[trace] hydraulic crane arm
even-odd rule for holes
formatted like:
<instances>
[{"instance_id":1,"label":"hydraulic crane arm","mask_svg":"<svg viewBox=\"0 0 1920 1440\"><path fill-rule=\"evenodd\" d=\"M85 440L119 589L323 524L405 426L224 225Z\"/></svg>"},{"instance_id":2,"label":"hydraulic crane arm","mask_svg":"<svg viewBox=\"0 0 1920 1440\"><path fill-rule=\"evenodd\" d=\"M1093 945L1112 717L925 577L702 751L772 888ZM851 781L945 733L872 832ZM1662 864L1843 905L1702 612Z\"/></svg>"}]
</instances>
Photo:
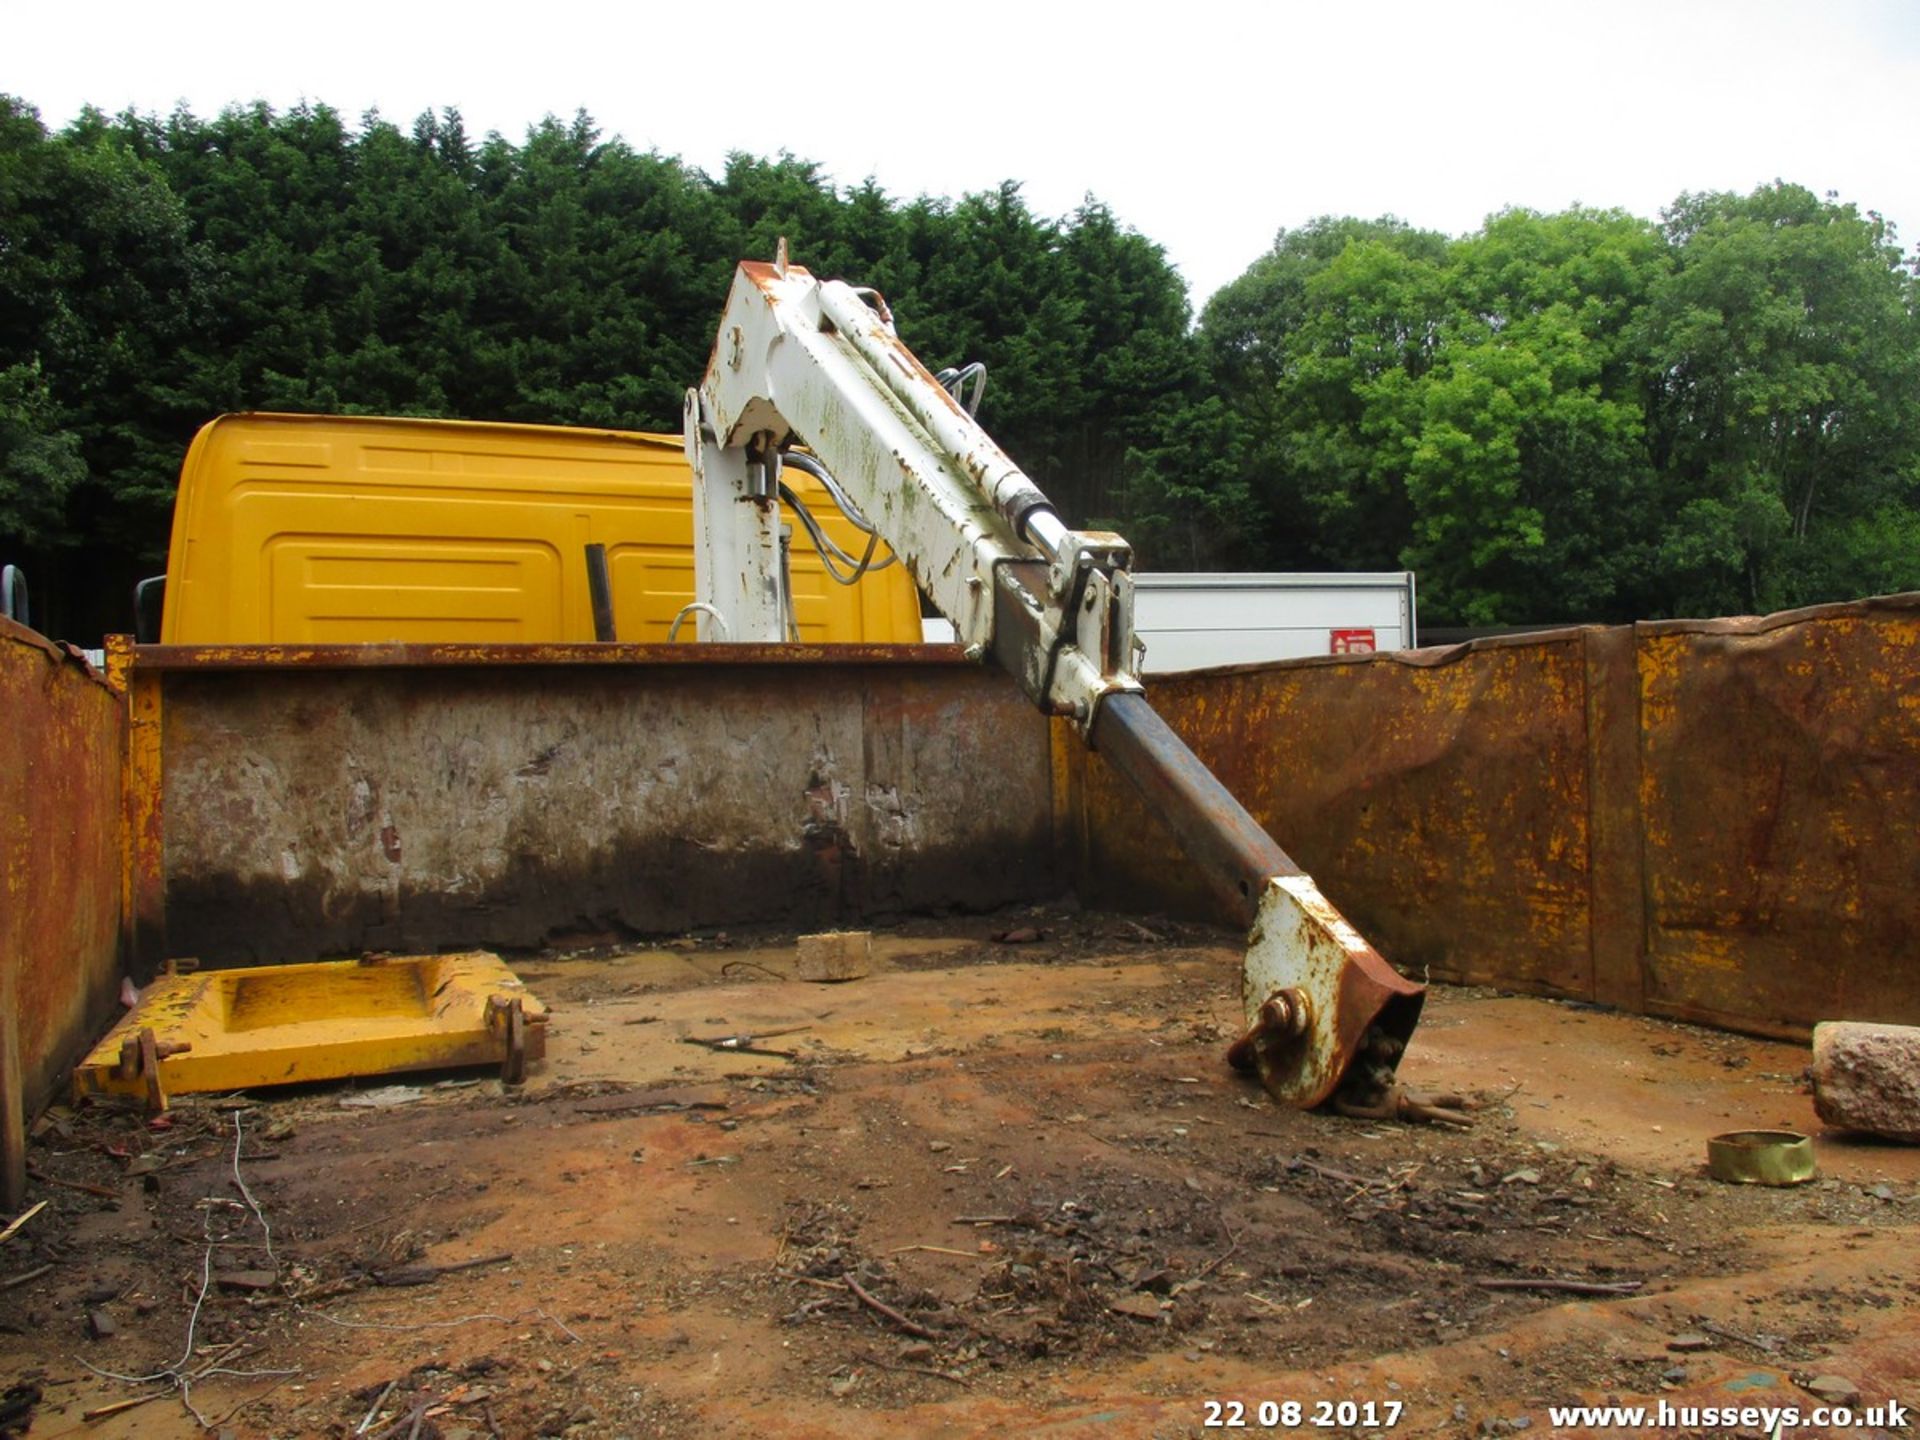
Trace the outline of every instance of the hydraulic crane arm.
<instances>
[{"instance_id":1,"label":"hydraulic crane arm","mask_svg":"<svg viewBox=\"0 0 1920 1440\"><path fill-rule=\"evenodd\" d=\"M1133 635L1129 546L1115 534L1069 530L1040 491L900 340L879 294L815 277L783 261L739 265L704 381L686 397L685 442L693 470L700 637L767 641L786 639L787 604L780 554L780 471L791 443L803 442L949 621L971 656L998 662L1046 713L1069 717L1087 742L1136 786L1216 890L1251 927L1243 987L1248 1029L1229 1055L1287 1103L1310 1108L1335 1097L1374 1107L1392 1087L1394 1068L1418 1017L1424 989L1396 974L1149 706L1139 683Z\"/></svg>"}]
</instances>

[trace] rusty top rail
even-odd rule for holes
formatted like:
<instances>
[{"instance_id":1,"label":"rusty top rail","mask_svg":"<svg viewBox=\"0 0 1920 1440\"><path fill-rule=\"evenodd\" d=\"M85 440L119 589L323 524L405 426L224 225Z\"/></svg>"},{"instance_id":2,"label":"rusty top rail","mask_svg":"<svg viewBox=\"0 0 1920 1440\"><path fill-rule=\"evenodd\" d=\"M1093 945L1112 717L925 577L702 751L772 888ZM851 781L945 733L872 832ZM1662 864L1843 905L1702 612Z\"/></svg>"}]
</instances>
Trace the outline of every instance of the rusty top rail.
<instances>
[{"instance_id":1,"label":"rusty top rail","mask_svg":"<svg viewBox=\"0 0 1920 1440\"><path fill-rule=\"evenodd\" d=\"M25 624L0 616L0 642L39 651L55 664L71 668L76 673L105 688L112 689L102 672L95 668L80 649L66 642L54 640Z\"/></svg>"},{"instance_id":2,"label":"rusty top rail","mask_svg":"<svg viewBox=\"0 0 1920 1440\"><path fill-rule=\"evenodd\" d=\"M537 666L950 665L970 664L961 645L944 644L858 643L835 644L679 643L518 643L508 644L375 642L363 644L142 645L133 647L133 666L146 671L175 671L304 669L319 670L472 666Z\"/></svg>"},{"instance_id":3,"label":"rusty top rail","mask_svg":"<svg viewBox=\"0 0 1920 1440\"><path fill-rule=\"evenodd\" d=\"M1705 618L1684 618L1637 622L1634 628L1640 635L1724 635L1733 636L1765 634L1813 621L1862 618L1872 615L1920 612L1920 592L1899 592L1846 601L1824 603L1758 616L1740 616Z\"/></svg>"}]
</instances>

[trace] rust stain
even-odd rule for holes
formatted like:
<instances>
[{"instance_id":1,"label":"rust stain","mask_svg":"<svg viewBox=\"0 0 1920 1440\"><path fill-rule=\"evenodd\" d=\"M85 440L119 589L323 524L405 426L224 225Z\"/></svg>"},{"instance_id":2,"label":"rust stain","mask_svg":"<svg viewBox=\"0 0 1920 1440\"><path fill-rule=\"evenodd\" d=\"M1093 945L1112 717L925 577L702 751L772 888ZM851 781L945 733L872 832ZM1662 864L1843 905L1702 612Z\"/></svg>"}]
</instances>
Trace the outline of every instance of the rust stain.
<instances>
[{"instance_id":1,"label":"rust stain","mask_svg":"<svg viewBox=\"0 0 1920 1440\"><path fill-rule=\"evenodd\" d=\"M1556 993L1589 994L1585 688L1581 637L1570 631L1527 647L1505 644L1411 664L1388 655L1219 671L1162 681L1150 693L1156 707L1260 823L1318 880L1327 896L1401 970L1459 980L1527 984ZM1097 761L1088 786L1093 845L1131 884L1144 883L1165 900L1180 891L1193 908L1194 888L1168 876L1158 828L1144 826Z\"/></svg>"},{"instance_id":2,"label":"rust stain","mask_svg":"<svg viewBox=\"0 0 1920 1440\"><path fill-rule=\"evenodd\" d=\"M1647 1005L1651 1012L1792 1036L1825 1018L1920 1021L1920 992L1909 959L1920 952L1920 892L1916 892L1913 815L1920 810L1920 715L1908 701L1920 683L1920 596L1900 596L1758 618L1638 627L1642 768L1638 790L1644 838Z\"/></svg>"},{"instance_id":3,"label":"rust stain","mask_svg":"<svg viewBox=\"0 0 1920 1440\"><path fill-rule=\"evenodd\" d=\"M347 644L150 645L133 647L135 671L428 668L454 666L518 667L535 666L633 667L642 666L704 667L869 665L940 666L971 664L960 645L880 643L820 644L702 643L531 643L525 644L383 643Z\"/></svg>"},{"instance_id":4,"label":"rust stain","mask_svg":"<svg viewBox=\"0 0 1920 1440\"><path fill-rule=\"evenodd\" d=\"M129 677L125 778L123 788L129 967L143 977L154 972L165 958L165 845L163 765L162 686L159 674L143 671L136 665Z\"/></svg>"},{"instance_id":5,"label":"rust stain","mask_svg":"<svg viewBox=\"0 0 1920 1440\"><path fill-rule=\"evenodd\" d=\"M1065 882L1054 858L1046 723L1003 676L976 664L488 667L478 665L176 669L143 674L165 686L165 917L171 950L216 965L302 960L357 950L538 945L556 930L669 935L697 926L777 921L819 928L864 916L939 906L982 908L1054 895Z\"/></svg>"},{"instance_id":6,"label":"rust stain","mask_svg":"<svg viewBox=\"0 0 1920 1440\"><path fill-rule=\"evenodd\" d=\"M0 742L0 960L20 1048L21 1074L29 1114L55 1093L63 1065L86 1043L112 1006L118 983L122 891L122 760L125 744L124 711L112 688L71 654L21 626L0 620L0 713L7 715Z\"/></svg>"},{"instance_id":7,"label":"rust stain","mask_svg":"<svg viewBox=\"0 0 1920 1440\"><path fill-rule=\"evenodd\" d=\"M1159 682L1151 699L1177 732L1397 967L1410 973L1644 1006L1649 1012L1787 1037L1834 1016L1920 1022L1920 906L1912 822L1920 798L1920 594L1750 618L1554 632L1439 650L1226 669ZM1097 758L1079 762L1084 866L1093 893L1117 902L1227 915L1174 865L1167 830ZM1603 865L1594 826L1604 820L1610 836ZM1615 976L1599 994L1596 954Z\"/></svg>"},{"instance_id":8,"label":"rust stain","mask_svg":"<svg viewBox=\"0 0 1920 1440\"><path fill-rule=\"evenodd\" d=\"M1748 619L1564 631L1437 650L1221 670L1159 682L1150 698L1178 735L1389 960L1407 973L1643 1006L1654 1013L1788 1036L1830 1016L1920 1021L1920 886L1914 885L1913 817L1920 803L1920 595ZM648 775L694 774L694 756L605 769L597 786L581 778L574 749L560 750L513 808L533 818L550 781L588 811L560 878L526 869L538 849L503 831L499 866L478 890L432 892L433 883L468 884L449 845L454 819L382 815L365 833L379 863L340 892L297 900L374 928L421 906L438 913L498 903L531 918L562 879L572 905L611 896L669 927L680 912L617 877L621 864L654 865L685 883L749 862L778 896L798 886L930 898L927 879L858 867L937 858L964 899L963 873L997 843L995 895L1020 892L1008 869L1073 866L1089 899L1234 917L1179 855L1162 815L1136 799L1106 759L1085 755L1042 721L1027 731L978 696L958 646L424 646L140 647L117 662L136 695L132 776L151 775L160 715L141 678L196 688L196 754L225 760L219 706L288 733L274 741L292 767L315 714L341 718L339 686L366 682L379 725L414 726L437 705L472 709L472 738L444 748L446 798L484 807L498 803L474 770L494 707L535 683L599 714L599 750L632 758L631 696L701 691L703 724L722 724L704 764L721 768L738 833L770 848L743 860L724 829L648 834L592 808L636 803ZM152 920L161 810L151 779L132 780L128 800L131 912ZM852 796L849 847L826 835L804 796L820 735L845 725L837 744ZM1045 768L1021 825L988 824L962 766ZM319 885L310 835L296 827L244 859L253 883ZM192 879L206 911L234 861L199 840ZM510 772L565 740L543 709L512 748ZM236 835L266 824L217 785L201 801ZM790 867L796 804L825 843ZM781 760L730 771L763 750L755 725L783 727ZM288 813L321 800L294 771ZM392 735L350 714L360 742L391 745ZM862 705L823 703L858 674ZM882 738L917 748L876 768ZM914 791L916 773L937 774L940 798Z\"/></svg>"}]
</instances>

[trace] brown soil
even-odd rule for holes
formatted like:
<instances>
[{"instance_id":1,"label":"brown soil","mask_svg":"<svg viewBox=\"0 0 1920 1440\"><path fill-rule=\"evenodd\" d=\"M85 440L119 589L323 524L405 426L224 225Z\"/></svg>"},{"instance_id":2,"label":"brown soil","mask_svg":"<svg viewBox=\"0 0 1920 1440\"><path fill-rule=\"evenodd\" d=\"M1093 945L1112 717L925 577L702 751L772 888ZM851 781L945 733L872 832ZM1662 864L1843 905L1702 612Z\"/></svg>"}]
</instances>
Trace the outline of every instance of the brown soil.
<instances>
[{"instance_id":1,"label":"brown soil","mask_svg":"<svg viewBox=\"0 0 1920 1440\"><path fill-rule=\"evenodd\" d=\"M555 1012L548 1058L522 1090L461 1079L392 1109L344 1108L342 1088L181 1103L166 1128L102 1109L55 1116L35 1142L39 1173L106 1193L35 1183L50 1205L0 1251L0 1278L54 1268L0 1293L0 1359L44 1390L31 1436L198 1434L176 1392L101 1377L162 1371L179 1360L203 1271L266 1273L212 1285L193 1329L197 1366L292 1375L208 1374L191 1388L192 1406L235 1436L375 1434L431 1436L1204 1435L1205 1400L1402 1402L1402 1416L1336 1434L1550 1432L1545 1405L1611 1394L1695 1403L1807 1404L1795 1380L1838 1373L1873 1400L1920 1398L1915 1248L1920 1152L1820 1138L1824 1180L1792 1192L1724 1187L1704 1178L1702 1141L1717 1130L1784 1124L1816 1130L1794 1047L1488 992L1437 990L1404 1071L1414 1082L1479 1097L1472 1130L1387 1126L1281 1110L1221 1064L1236 1016L1237 947L1215 932L1099 915L1023 914L882 931L871 976L837 987L791 982L791 937L707 938L653 950L527 957L517 968ZM715 1051L684 1040L747 1033L792 1057ZM1526 1279L1617 1287L1618 1295L1488 1288ZM90 1425L82 1411L157 1390L164 1398ZM1708 1350L1669 1350L1682 1331L1703 1334ZM89 1338L94 1311L116 1332Z\"/></svg>"}]
</instances>

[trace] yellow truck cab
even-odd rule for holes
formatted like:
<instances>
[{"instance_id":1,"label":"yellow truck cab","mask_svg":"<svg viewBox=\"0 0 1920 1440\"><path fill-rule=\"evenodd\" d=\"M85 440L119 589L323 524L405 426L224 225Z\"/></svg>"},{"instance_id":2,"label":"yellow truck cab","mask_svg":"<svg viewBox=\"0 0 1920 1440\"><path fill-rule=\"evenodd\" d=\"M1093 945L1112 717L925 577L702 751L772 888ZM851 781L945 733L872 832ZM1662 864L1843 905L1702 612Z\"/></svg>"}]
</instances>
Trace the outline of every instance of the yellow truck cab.
<instances>
[{"instance_id":1,"label":"yellow truck cab","mask_svg":"<svg viewBox=\"0 0 1920 1440\"><path fill-rule=\"evenodd\" d=\"M695 599L691 474L678 436L500 423L263 413L225 414L200 429L187 454L176 503L158 640L178 644L377 642L559 642L597 639L587 549L603 546L614 633L620 641L665 642L676 616ZM902 565L870 573L853 587L832 584L804 531L790 549L794 617L801 642L918 642L922 637L918 594ZM858 554L864 541L813 479L790 469L786 477L832 540ZM691 615L676 638L694 639Z\"/></svg>"}]
</instances>

